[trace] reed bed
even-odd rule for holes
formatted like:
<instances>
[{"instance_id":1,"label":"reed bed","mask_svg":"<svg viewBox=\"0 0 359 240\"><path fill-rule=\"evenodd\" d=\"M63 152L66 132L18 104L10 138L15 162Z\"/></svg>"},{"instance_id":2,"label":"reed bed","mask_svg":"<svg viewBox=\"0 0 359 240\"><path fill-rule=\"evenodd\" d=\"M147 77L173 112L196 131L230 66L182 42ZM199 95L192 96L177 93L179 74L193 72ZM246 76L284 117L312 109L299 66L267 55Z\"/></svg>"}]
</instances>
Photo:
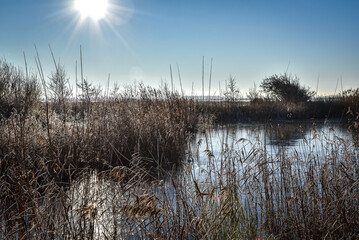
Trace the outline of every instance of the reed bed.
<instances>
[{"instance_id":1,"label":"reed bed","mask_svg":"<svg viewBox=\"0 0 359 240\"><path fill-rule=\"evenodd\" d=\"M349 95L340 95L335 98L320 99L307 102L300 102L296 103L275 101L271 99L258 99L246 102L242 101L227 102L225 101L210 101L198 104L198 111L205 114L207 116L213 116L216 123L225 124L236 122L254 122L266 122L292 120L297 120L299 121L313 119L321 120L326 119L340 119L345 122L346 121L358 124L359 118L358 114L359 110L357 103L359 99L358 91L351 90Z\"/></svg>"},{"instance_id":2,"label":"reed bed","mask_svg":"<svg viewBox=\"0 0 359 240\"><path fill-rule=\"evenodd\" d=\"M78 206L77 198L69 200L70 189L78 180L94 171L99 172L106 172L118 181L120 172L112 171L118 167L131 170L123 172L123 180L130 183L129 189L137 188L143 182L163 178L166 173L163 169L176 169L184 157L188 132L192 131L196 122L192 101L183 100L175 95L138 85L136 89L128 88L120 94L116 94L103 101L90 102L82 99L77 102L63 102L61 108L57 107L55 102L39 103L33 107L31 113L14 109L10 117L1 119L0 132L0 167L1 179L0 212L2 217L0 235L5 238L15 239L26 238L34 239L63 238L68 239L94 237L93 226L77 221L76 214L67 215L70 206ZM92 211L87 205L80 206Z\"/></svg>"},{"instance_id":3,"label":"reed bed","mask_svg":"<svg viewBox=\"0 0 359 240\"><path fill-rule=\"evenodd\" d=\"M288 116L306 106L270 102L241 104L234 102L202 102L184 98L164 88L160 90L138 85L127 87L122 91L107 92L102 95L100 89L92 88L85 80L81 86L81 95L71 101L63 98L48 99L49 95L45 94L45 101L34 100L38 94L36 82L11 68L1 68L1 79L9 80L4 86L20 93L15 100L1 96L2 103L0 129L0 238L5 239L355 239L359 238L358 185L358 162L357 121L355 95L352 91L346 99L352 108L346 114L350 115L351 130L355 140L350 141L337 137L329 139L313 130L313 136L304 140L301 152L275 151L268 149L262 139L252 143L246 139L235 139L246 144L246 148L238 148L235 143L228 143L228 136L222 139L220 153L213 152L209 132L215 122L225 122L229 119L238 120L255 116ZM198 131L207 135L204 141L195 143L197 150L191 147ZM24 84L14 85L9 83L22 81L31 83L27 91L18 91ZM196 164L205 153L205 168L199 169ZM201 144L206 146L204 152L199 151ZM313 145L320 150L314 152Z\"/></svg>"},{"instance_id":4,"label":"reed bed","mask_svg":"<svg viewBox=\"0 0 359 240\"><path fill-rule=\"evenodd\" d=\"M204 146L209 161L206 165L195 168L197 183L202 185L202 191L212 194L213 191L219 192L230 189L235 189L238 200L249 214L246 221L254 223L257 234L264 239L355 239L359 238L358 199L358 158L359 154L357 146L352 140L346 140L336 135L334 128L330 136L323 134L313 126L311 137L304 139L298 150L291 150L281 148L275 149L267 147L262 137L252 143L247 139L232 139L226 135L222 141L222 150L217 156L211 153L211 134L205 134L206 141L201 142ZM194 159L204 158L198 155L194 154ZM242 143L239 148L238 142Z\"/></svg>"}]
</instances>

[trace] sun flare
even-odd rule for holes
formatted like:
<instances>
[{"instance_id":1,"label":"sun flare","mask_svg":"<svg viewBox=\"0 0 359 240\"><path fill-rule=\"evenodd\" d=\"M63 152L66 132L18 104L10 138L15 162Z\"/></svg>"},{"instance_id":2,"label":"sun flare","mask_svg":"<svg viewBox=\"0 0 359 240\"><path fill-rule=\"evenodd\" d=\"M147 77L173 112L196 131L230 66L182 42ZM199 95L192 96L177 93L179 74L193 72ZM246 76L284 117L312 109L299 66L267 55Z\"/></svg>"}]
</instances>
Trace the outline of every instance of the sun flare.
<instances>
[{"instance_id":1,"label":"sun flare","mask_svg":"<svg viewBox=\"0 0 359 240\"><path fill-rule=\"evenodd\" d=\"M83 19L88 17L95 21L98 21L106 17L106 16L108 9L108 0L75 0L75 8L80 14Z\"/></svg>"}]
</instances>

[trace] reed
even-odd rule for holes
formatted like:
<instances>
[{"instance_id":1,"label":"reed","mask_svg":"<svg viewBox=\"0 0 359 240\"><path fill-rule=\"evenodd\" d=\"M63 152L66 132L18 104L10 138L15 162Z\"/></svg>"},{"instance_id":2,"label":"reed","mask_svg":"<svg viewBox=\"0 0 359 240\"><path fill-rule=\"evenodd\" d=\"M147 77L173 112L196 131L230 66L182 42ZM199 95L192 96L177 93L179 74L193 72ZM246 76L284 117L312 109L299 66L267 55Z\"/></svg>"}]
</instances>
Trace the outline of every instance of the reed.
<instances>
[{"instance_id":1,"label":"reed","mask_svg":"<svg viewBox=\"0 0 359 240\"><path fill-rule=\"evenodd\" d=\"M263 142L250 142L244 138L235 140L247 142L246 149L237 148L235 144L228 142L229 136L223 137L221 152L215 156L211 146L210 129L215 126L212 122L223 123L230 119L235 120L287 116L289 111L295 117L308 110L306 104L296 106L282 103L266 101L254 103L224 102L204 102L186 99L167 89L156 89L139 84L126 87L122 92L115 88L103 98L101 88L95 88L84 80L79 86L79 100L61 102L61 111L50 98L45 102L28 100L26 112L21 104L0 119L0 236L4 239L249 239L355 239L359 238L358 185L358 141L350 142L337 137L330 140L316 132L313 125L313 135L303 142L301 153L269 150ZM351 116L350 121L353 136L359 136L356 130L356 92L350 92L335 103L346 105L346 114ZM205 143L206 168L199 171L196 165L201 153L199 147ZM197 149L190 148L197 131L207 135L203 142L196 143ZM323 154L318 155L313 150L313 145L318 146ZM332 114L335 108L333 103L331 107Z\"/></svg>"},{"instance_id":2,"label":"reed","mask_svg":"<svg viewBox=\"0 0 359 240\"><path fill-rule=\"evenodd\" d=\"M208 160L206 165L199 169L195 168L196 176L195 186L205 195L212 196L216 193L219 198L214 198L219 202L218 209L225 208L226 202L221 203L222 196L221 192L234 192L237 197L236 203L240 204L245 210L236 210L237 215L243 211L248 214L246 218L247 229L251 229L253 234L248 236L260 236L264 239L274 238L279 239L356 239L359 233L357 201L358 197L357 171L358 163L358 149L355 143L350 140L345 140L335 135L334 129L332 138L317 131L314 125L312 136L303 140L300 149L291 151L282 148L276 149L268 149L263 141L250 142L246 139L238 139L230 140L232 135L223 137L221 144L224 149L215 157L211 151L211 136L209 132L204 135L206 140L198 143L206 145L200 149L205 149ZM227 216L225 211L210 220L211 227L216 226L216 220L220 221L221 217ZM194 152L194 163L200 157ZM237 147L237 142L244 142L242 147ZM231 233L227 225L218 227L227 227L226 233ZM232 203L232 209L237 209L236 204ZM235 225L237 230L244 229L240 226Z\"/></svg>"}]
</instances>

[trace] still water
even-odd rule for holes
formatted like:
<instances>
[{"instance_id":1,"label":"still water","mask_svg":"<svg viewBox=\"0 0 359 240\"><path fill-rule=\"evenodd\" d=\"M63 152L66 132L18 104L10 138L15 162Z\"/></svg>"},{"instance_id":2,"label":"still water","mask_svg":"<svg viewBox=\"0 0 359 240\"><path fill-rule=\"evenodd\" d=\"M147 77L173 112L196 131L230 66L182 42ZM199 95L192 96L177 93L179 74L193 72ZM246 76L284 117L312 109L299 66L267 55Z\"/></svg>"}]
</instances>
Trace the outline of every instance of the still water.
<instances>
[{"instance_id":1,"label":"still water","mask_svg":"<svg viewBox=\"0 0 359 240\"><path fill-rule=\"evenodd\" d=\"M274 157L279 154L295 154L302 159L306 159L312 156L326 156L336 151L339 155L342 145L355 147L353 139L356 135L350 131L348 127L337 121L307 122L299 122L294 122L254 123L234 124L207 128L195 135L189 146L188 155L188 159L192 164L193 170L196 176L207 175L207 169L211 167L215 169L221 168L217 164L222 164L228 157L249 156L254 152L264 154L270 157Z\"/></svg>"},{"instance_id":2,"label":"still water","mask_svg":"<svg viewBox=\"0 0 359 240\"><path fill-rule=\"evenodd\" d=\"M207 127L196 133L188 143L185 165L189 168L185 171L179 171L178 175L183 174L180 178L184 181L185 191L191 192L195 195L196 189L193 183L197 183L202 192L208 192L215 187L223 184L226 180L223 176L234 167L225 165L229 163L235 165L237 176L244 176L242 180L238 179L238 184L243 183L243 192L250 192L254 189L245 189L245 182L246 176L256 174L256 167L260 161L273 158L278 160L278 154L294 154L293 163L299 160L327 158L329 154L338 154L332 159L339 159L342 148L358 148L354 144L353 138L354 134L338 122L280 122L266 124L252 123ZM124 239L141 239L141 224L148 224L148 221L137 222L130 219L124 212L130 204L139 200L137 193L122 189L120 182L106 181L95 174L77 181L71 188L69 192L69 200L72 204L70 210L75 229L80 227L93 236L98 236L99 240L107 236L121 235L132 236ZM162 204L169 203L169 209L176 213L176 191L170 180L163 180L161 185L143 183L139 194L152 192L159 199L163 200Z\"/></svg>"}]
</instances>

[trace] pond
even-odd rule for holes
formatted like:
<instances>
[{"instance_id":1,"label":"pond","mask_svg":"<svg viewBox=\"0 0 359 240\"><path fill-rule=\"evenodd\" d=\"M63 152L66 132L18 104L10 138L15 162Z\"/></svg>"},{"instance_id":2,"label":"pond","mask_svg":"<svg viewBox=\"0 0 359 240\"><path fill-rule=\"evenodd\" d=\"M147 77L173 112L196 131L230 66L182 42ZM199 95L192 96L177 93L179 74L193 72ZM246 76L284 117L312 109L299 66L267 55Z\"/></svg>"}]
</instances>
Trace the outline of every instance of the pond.
<instances>
[{"instance_id":1,"label":"pond","mask_svg":"<svg viewBox=\"0 0 359 240\"><path fill-rule=\"evenodd\" d=\"M341 145L340 142L355 146L354 136L345 125L338 121L325 121L319 122L303 121L304 122L295 121L291 122L253 123L233 124L223 125L204 129L195 135L189 145L188 150L188 161L192 163L193 170L196 176L200 176L202 172L206 177L208 168L213 167L218 170L223 162L227 158L233 157L233 155L247 157L253 152L264 154L268 157L274 157L279 154L294 154L299 155L302 159L306 159L309 155L322 156L326 156L336 150L340 152Z\"/></svg>"},{"instance_id":2,"label":"pond","mask_svg":"<svg viewBox=\"0 0 359 240\"><path fill-rule=\"evenodd\" d=\"M353 135L338 122L280 122L276 123L250 123L208 127L199 132L188 142L187 157L184 168L168 178L154 183L135 181L136 186L119 182L104 178L98 178L95 174L77 181L68 192L69 214L73 220L73 226L101 239L105 236L112 237L118 235L127 237L123 239L143 239L159 225L173 224L172 229L178 225L176 221L182 221L181 212L187 217L186 209L193 209L192 214L200 214L203 206L208 206L210 198L197 197L199 192L213 197L213 201L221 201L221 192L225 189L235 185L242 203L253 212L258 223L265 219L262 211L265 200L263 180L267 181L271 181L273 196L281 196L283 176L287 178L301 176L314 166L319 166L328 159L339 160L342 152L347 154L348 149L354 148ZM159 215L152 215L142 209L161 209ZM307 185L307 180L301 179L299 185ZM277 199L271 203L275 205L281 202ZM324 169L319 167L313 170L319 172ZM359 151L353 151L356 159ZM267 180L264 171L269 171ZM296 167L301 172L296 174Z\"/></svg>"}]
</instances>

